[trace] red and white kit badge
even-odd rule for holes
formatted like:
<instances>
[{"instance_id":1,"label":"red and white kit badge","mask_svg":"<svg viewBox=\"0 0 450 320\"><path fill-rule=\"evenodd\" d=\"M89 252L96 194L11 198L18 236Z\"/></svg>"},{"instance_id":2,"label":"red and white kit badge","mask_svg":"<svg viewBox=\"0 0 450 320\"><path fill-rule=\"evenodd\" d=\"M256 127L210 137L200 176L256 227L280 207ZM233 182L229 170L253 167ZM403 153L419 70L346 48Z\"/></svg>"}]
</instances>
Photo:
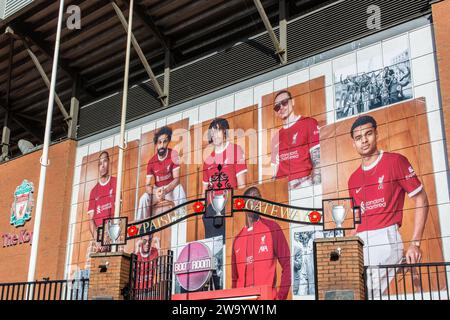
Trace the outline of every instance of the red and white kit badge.
<instances>
[{"instance_id":1,"label":"red and white kit badge","mask_svg":"<svg viewBox=\"0 0 450 320\"><path fill-rule=\"evenodd\" d=\"M34 191L34 187L32 182L29 182L25 179L22 184L17 187L14 193L14 200L11 209L11 213L10 224L16 227L23 226L25 222L31 219L31 215L34 203L33 195Z\"/></svg>"}]
</instances>

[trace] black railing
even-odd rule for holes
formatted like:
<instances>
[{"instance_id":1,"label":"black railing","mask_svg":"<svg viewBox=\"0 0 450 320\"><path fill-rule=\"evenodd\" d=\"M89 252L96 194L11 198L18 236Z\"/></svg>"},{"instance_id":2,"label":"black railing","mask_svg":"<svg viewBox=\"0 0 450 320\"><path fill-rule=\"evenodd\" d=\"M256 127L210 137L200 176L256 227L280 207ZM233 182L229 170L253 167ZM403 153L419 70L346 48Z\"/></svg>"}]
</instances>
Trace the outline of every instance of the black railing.
<instances>
[{"instance_id":1,"label":"black railing","mask_svg":"<svg viewBox=\"0 0 450 320\"><path fill-rule=\"evenodd\" d=\"M159 256L150 261L139 261L138 256L134 254L132 255L129 285L129 290L125 290L125 298L132 300L170 300L172 291L173 258L173 251L168 250L167 254Z\"/></svg>"},{"instance_id":2,"label":"black railing","mask_svg":"<svg viewBox=\"0 0 450 320\"><path fill-rule=\"evenodd\" d=\"M0 283L0 300L87 300L88 294L89 279L76 279L72 280L54 280L30 282Z\"/></svg>"},{"instance_id":3,"label":"black railing","mask_svg":"<svg viewBox=\"0 0 450 320\"><path fill-rule=\"evenodd\" d=\"M448 287L450 275L450 262L442 262L440 263L429 263L407 264L390 265L368 266L364 268L364 275L366 287L366 299L371 300L450 300L449 287Z\"/></svg>"}]
</instances>

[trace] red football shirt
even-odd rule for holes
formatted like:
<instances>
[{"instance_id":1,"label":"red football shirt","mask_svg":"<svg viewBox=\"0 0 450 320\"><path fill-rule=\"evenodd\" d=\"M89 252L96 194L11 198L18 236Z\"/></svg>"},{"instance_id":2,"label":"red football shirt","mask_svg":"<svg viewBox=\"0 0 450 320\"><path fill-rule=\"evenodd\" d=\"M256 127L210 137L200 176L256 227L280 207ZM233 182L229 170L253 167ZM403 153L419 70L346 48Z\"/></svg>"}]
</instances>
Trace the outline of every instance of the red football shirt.
<instances>
[{"instance_id":1,"label":"red football shirt","mask_svg":"<svg viewBox=\"0 0 450 320\"><path fill-rule=\"evenodd\" d=\"M235 144L227 142L227 144L225 148L222 152L218 153L214 151L207 157L203 165L203 183L209 183L212 176L218 172L217 166L220 164L222 165L222 172L228 176L229 182L232 188L236 188L238 184L237 181L237 176L246 172L247 172L247 167L245 161L245 156L243 151L241 147ZM214 183L214 188L217 188L217 183ZM220 187L224 188L225 184Z\"/></svg>"},{"instance_id":2,"label":"red football shirt","mask_svg":"<svg viewBox=\"0 0 450 320\"><path fill-rule=\"evenodd\" d=\"M368 167L360 166L351 176L348 182L350 196L354 198L357 205L361 207L361 223L357 228L358 233L359 232L384 228L396 224L400 227L402 223L404 201L406 192L411 197L419 193L423 187L407 158L400 154L381 151L379 156L375 162Z\"/></svg>"},{"instance_id":3,"label":"red football shirt","mask_svg":"<svg viewBox=\"0 0 450 320\"><path fill-rule=\"evenodd\" d=\"M153 284L152 279L153 281L153 275L156 271L156 266L158 254L158 250L152 246L149 254L146 258L142 256L141 252L138 252L137 257L137 261L139 262L140 270L136 277L136 284L139 289L144 289L151 288Z\"/></svg>"},{"instance_id":4,"label":"red football shirt","mask_svg":"<svg viewBox=\"0 0 450 320\"><path fill-rule=\"evenodd\" d=\"M101 226L103 224L103 220L107 218L112 218L114 215L115 205L116 183L116 178L110 176L107 182L103 184L98 182L90 192L88 212L94 211L94 222L97 227Z\"/></svg>"},{"instance_id":5,"label":"red football shirt","mask_svg":"<svg viewBox=\"0 0 450 320\"><path fill-rule=\"evenodd\" d=\"M273 165L278 165L278 169L276 178L279 178L288 176L290 181L308 176L310 175L313 165L310 156L310 151L319 146L319 132L318 123L315 119L307 117L300 117L297 121L290 123L288 127L283 126L272 140L271 145L272 148L271 161Z\"/></svg>"},{"instance_id":6,"label":"red football shirt","mask_svg":"<svg viewBox=\"0 0 450 320\"><path fill-rule=\"evenodd\" d=\"M167 185L174 180L173 174L173 170L179 167L179 156L176 150L168 149L167 153L165 158L161 160L158 158L158 154L155 154L149 161L147 165L147 177L151 176L155 176L155 185L158 187L166 186Z\"/></svg>"},{"instance_id":7,"label":"red football shirt","mask_svg":"<svg viewBox=\"0 0 450 320\"><path fill-rule=\"evenodd\" d=\"M289 246L285 237L279 225L275 222L267 219L260 218L254 223L252 228L244 227L236 237L233 242L232 255L232 287L237 288L267 285L273 287L273 299L285 300L290 289L291 279L290 254ZM277 259L280 263L282 268L281 282L277 293L276 284L277 277L276 272Z\"/></svg>"}]
</instances>

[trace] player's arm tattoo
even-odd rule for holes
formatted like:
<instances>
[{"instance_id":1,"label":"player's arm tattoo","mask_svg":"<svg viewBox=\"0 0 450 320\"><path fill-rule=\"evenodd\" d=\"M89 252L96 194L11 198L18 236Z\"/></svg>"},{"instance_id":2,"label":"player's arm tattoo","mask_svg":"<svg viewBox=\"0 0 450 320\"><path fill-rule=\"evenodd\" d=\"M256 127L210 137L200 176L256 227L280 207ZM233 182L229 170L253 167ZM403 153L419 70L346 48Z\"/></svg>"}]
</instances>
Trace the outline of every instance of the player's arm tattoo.
<instances>
[{"instance_id":1,"label":"player's arm tattoo","mask_svg":"<svg viewBox=\"0 0 450 320\"><path fill-rule=\"evenodd\" d=\"M310 151L313 168L311 175L313 182L313 184L320 184L321 182L321 174L319 166L320 166L320 146L318 146Z\"/></svg>"}]
</instances>

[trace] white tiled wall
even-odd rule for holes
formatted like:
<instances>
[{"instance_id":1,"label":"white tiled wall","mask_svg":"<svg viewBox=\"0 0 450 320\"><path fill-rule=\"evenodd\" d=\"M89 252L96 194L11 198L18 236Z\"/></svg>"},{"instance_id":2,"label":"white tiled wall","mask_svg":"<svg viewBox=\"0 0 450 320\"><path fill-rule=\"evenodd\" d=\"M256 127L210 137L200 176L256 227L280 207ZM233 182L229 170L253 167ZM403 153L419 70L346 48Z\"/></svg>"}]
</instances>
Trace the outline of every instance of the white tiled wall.
<instances>
[{"instance_id":1,"label":"white tiled wall","mask_svg":"<svg viewBox=\"0 0 450 320\"><path fill-rule=\"evenodd\" d=\"M431 26L427 26L371 45L320 63L254 86L209 102L160 119L129 131L127 140L139 139L141 134L183 119L189 119L190 126L256 104L261 108L261 97L266 94L298 84L325 75L325 88L327 111L327 123L335 123L334 84L340 82L340 74L347 75L359 74L369 71L380 70L384 67L392 64L393 59L405 50L409 50L409 57L411 64L412 81L414 98L425 97L427 102L428 118L430 125L430 134L432 149L434 171L438 173L436 177L438 203L444 208L449 206L448 188L446 174L445 152L441 127L442 121L441 117L438 90L438 81L435 69L435 60ZM114 141L117 146L118 135L80 147L77 152L76 165L80 166L83 156L111 147ZM320 206L321 193L320 186L310 189L310 194L307 198L303 192L301 196L295 192L291 194L291 203L295 204L302 199L309 198L314 206ZM450 216L440 209L440 216L441 230L450 230ZM450 243L445 249L445 258L450 261ZM74 185L78 185L79 170L75 169L75 180ZM260 109L259 114L259 129L262 128ZM74 192L72 201L76 201L77 196ZM260 147L259 158L263 154ZM76 214L76 210L72 210L72 215ZM260 167L260 176L262 171Z\"/></svg>"}]
</instances>

